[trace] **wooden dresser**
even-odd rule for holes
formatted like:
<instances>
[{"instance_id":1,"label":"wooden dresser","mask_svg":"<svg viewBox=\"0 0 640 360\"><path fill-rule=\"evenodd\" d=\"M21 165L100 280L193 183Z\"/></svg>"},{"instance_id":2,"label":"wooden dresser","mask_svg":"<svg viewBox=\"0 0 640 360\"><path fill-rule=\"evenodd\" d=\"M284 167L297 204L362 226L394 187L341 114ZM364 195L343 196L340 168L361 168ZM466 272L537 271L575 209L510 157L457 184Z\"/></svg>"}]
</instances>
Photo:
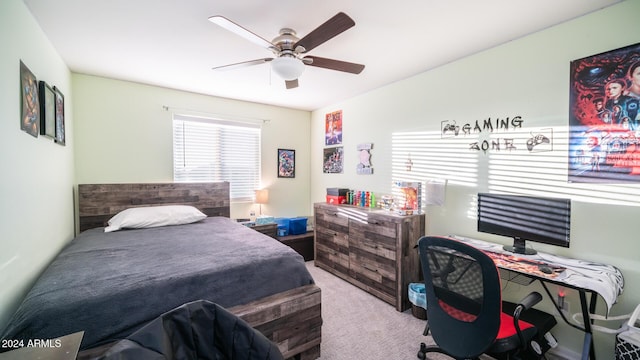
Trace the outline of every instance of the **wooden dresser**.
<instances>
[{"instance_id":1,"label":"wooden dresser","mask_svg":"<svg viewBox=\"0 0 640 360\"><path fill-rule=\"evenodd\" d=\"M404 216L397 215L383 210L374 210L346 205L333 205L317 202L314 206L315 226L315 265L336 275L396 307L399 312L409 308L408 291L409 283L419 281L420 268L418 252L414 247L420 237L424 235L425 221L424 214Z\"/></svg>"}]
</instances>

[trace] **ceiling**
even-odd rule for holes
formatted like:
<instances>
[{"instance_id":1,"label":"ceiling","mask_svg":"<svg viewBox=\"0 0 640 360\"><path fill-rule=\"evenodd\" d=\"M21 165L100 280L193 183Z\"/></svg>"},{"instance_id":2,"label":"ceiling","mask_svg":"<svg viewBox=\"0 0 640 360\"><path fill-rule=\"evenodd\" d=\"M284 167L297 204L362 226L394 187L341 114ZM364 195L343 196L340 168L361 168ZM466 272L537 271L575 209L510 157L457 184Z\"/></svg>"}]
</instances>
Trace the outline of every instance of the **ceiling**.
<instances>
[{"instance_id":1,"label":"ceiling","mask_svg":"<svg viewBox=\"0 0 640 360\"><path fill-rule=\"evenodd\" d=\"M369 91L487 49L614 4L622 0L399 0L373 3L369 0L232 0L23 0L71 71L171 88L204 94L306 110L314 110ZM360 75L307 66L300 79L298 88L287 90L283 80L271 71L269 63L223 71L213 71L212 67L272 56L271 52L207 20L211 15L222 15L267 40L272 40L283 27L293 28L301 38L340 11L349 15L357 25L312 50L307 54L367 65Z\"/></svg>"}]
</instances>

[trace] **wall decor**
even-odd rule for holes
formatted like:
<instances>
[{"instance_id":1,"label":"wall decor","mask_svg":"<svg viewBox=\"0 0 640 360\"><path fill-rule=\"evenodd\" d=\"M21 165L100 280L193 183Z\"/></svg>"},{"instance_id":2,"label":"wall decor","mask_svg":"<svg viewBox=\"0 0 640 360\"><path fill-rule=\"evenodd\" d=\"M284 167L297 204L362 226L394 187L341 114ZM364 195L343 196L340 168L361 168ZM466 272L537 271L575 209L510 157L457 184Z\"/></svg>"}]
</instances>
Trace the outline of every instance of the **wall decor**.
<instances>
[{"instance_id":1,"label":"wall decor","mask_svg":"<svg viewBox=\"0 0 640 360\"><path fill-rule=\"evenodd\" d=\"M370 152L373 147L373 143L366 143L357 145L359 163L358 163L356 168L357 174L364 175L369 175L373 174L373 169L371 163L371 154Z\"/></svg>"},{"instance_id":2,"label":"wall decor","mask_svg":"<svg viewBox=\"0 0 640 360\"><path fill-rule=\"evenodd\" d=\"M34 137L38 137L40 124L40 110L38 92L38 83L34 75L24 63L20 60L21 102L21 117L20 121L21 129Z\"/></svg>"},{"instance_id":3,"label":"wall decor","mask_svg":"<svg viewBox=\"0 0 640 360\"><path fill-rule=\"evenodd\" d=\"M60 89L54 86L55 98L55 142L61 145L66 145L65 124L64 97Z\"/></svg>"},{"instance_id":4,"label":"wall decor","mask_svg":"<svg viewBox=\"0 0 640 360\"><path fill-rule=\"evenodd\" d=\"M570 70L569 157L568 156L569 181L578 182L601 183L640 182L640 141L638 137L640 124L640 42L633 45L571 61Z\"/></svg>"},{"instance_id":5,"label":"wall decor","mask_svg":"<svg viewBox=\"0 0 640 360\"><path fill-rule=\"evenodd\" d=\"M39 93L40 115L40 134L51 138L55 138L55 95L54 91L46 82L41 80L38 89Z\"/></svg>"},{"instance_id":6,"label":"wall decor","mask_svg":"<svg viewBox=\"0 0 640 360\"><path fill-rule=\"evenodd\" d=\"M413 161L411 159L411 155L409 152L408 157L404 164L405 164L405 169L407 172L411 172L412 170L413 165Z\"/></svg>"},{"instance_id":7,"label":"wall decor","mask_svg":"<svg viewBox=\"0 0 640 360\"><path fill-rule=\"evenodd\" d=\"M323 173L343 173L343 147L341 146L339 147L335 147L325 148L323 152Z\"/></svg>"},{"instance_id":8,"label":"wall decor","mask_svg":"<svg viewBox=\"0 0 640 360\"><path fill-rule=\"evenodd\" d=\"M332 113L327 113L325 117L325 145L335 145L342 144L342 110L331 112Z\"/></svg>"},{"instance_id":9,"label":"wall decor","mask_svg":"<svg viewBox=\"0 0 640 360\"><path fill-rule=\"evenodd\" d=\"M295 150L285 149L278 149L278 178L295 178Z\"/></svg>"}]
</instances>

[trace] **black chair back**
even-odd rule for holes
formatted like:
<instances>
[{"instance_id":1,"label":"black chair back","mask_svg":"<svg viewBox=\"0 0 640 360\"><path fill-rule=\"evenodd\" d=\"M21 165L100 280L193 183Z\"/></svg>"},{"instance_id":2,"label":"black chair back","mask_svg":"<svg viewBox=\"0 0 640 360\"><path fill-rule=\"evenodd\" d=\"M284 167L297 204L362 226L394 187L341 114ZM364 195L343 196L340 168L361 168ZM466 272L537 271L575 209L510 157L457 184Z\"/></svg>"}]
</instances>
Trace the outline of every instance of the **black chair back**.
<instances>
[{"instance_id":1,"label":"black chair back","mask_svg":"<svg viewBox=\"0 0 640 360\"><path fill-rule=\"evenodd\" d=\"M421 238L418 243L421 264L426 286L427 314L430 330L434 340L442 350L456 358L474 358L485 352L494 343L500 327L501 293L499 273L492 259L481 251L469 245L447 238L430 236Z\"/></svg>"}]
</instances>

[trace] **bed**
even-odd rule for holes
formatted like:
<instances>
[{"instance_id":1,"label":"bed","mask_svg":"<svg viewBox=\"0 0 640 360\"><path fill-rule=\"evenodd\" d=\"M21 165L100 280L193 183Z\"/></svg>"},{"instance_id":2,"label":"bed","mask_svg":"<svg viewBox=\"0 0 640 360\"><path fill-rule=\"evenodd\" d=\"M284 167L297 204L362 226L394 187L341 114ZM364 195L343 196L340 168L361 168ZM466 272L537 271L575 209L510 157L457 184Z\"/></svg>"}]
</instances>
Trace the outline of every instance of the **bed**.
<instances>
[{"instance_id":1,"label":"bed","mask_svg":"<svg viewBox=\"0 0 640 360\"><path fill-rule=\"evenodd\" d=\"M165 312L190 301L205 299L223 306L261 332L277 345L285 358L314 359L320 356L320 331L322 322L320 310L320 290L314 283L300 255L277 241L229 219L229 183L167 183L163 184L90 184L78 186L79 233L52 262L35 284L5 330L4 338L48 339L80 331L85 331L80 353L88 357L105 349L115 341L125 337ZM178 204L192 206L207 214L206 218L190 224L105 232L105 224L112 216L128 208Z\"/></svg>"}]
</instances>

